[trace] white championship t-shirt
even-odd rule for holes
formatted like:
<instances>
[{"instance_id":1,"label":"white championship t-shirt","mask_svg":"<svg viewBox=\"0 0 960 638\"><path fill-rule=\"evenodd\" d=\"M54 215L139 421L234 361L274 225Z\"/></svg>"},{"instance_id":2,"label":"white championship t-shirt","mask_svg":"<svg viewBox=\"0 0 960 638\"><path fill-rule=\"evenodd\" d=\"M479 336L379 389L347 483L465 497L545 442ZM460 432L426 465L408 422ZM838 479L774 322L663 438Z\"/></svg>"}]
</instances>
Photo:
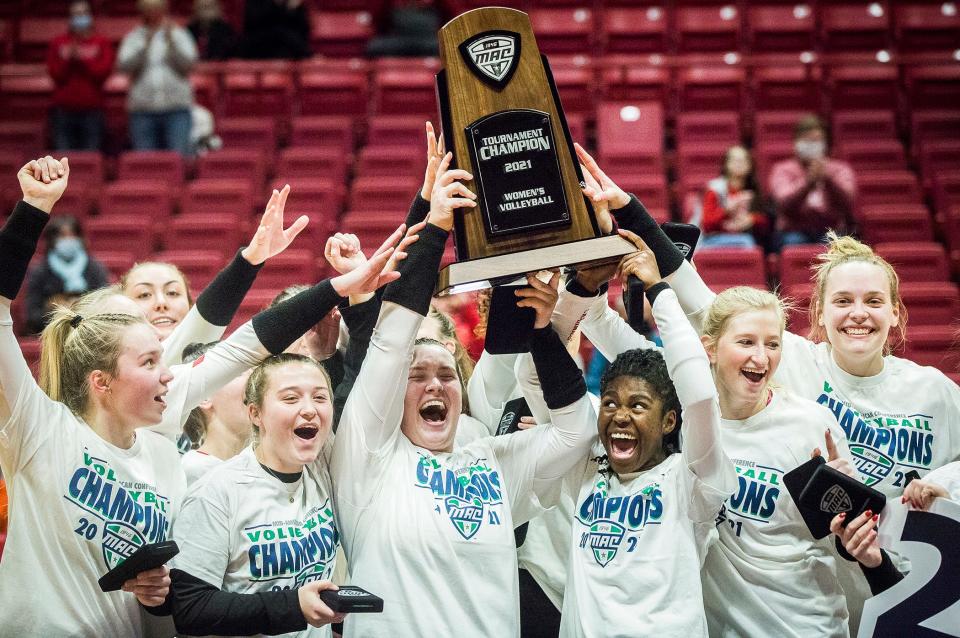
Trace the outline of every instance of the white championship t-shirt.
<instances>
[{"instance_id":1,"label":"white championship t-shirt","mask_svg":"<svg viewBox=\"0 0 960 638\"><path fill-rule=\"evenodd\" d=\"M222 460L212 455L196 450L190 450L181 456L181 465L184 471L187 486L189 487L198 480L210 471L224 462Z\"/></svg>"},{"instance_id":2,"label":"white championship t-shirt","mask_svg":"<svg viewBox=\"0 0 960 638\"><path fill-rule=\"evenodd\" d=\"M251 447L247 447L241 453L210 471L189 489L173 535L181 550L173 562L173 566L228 592L249 594L258 592L294 589L314 580L331 580L335 566L339 535L334 515L329 474L323 457L305 468L300 481L287 484L268 474L258 462ZM330 636L332 631L328 625L283 636Z\"/></svg>"},{"instance_id":3,"label":"white championship t-shirt","mask_svg":"<svg viewBox=\"0 0 960 638\"><path fill-rule=\"evenodd\" d=\"M824 436L828 427L842 457L850 458L845 438L829 411L817 404L777 389L770 403L756 415L742 421L722 420L722 445L737 469L739 486L717 518L720 542L711 547L702 572L704 598L710 633L712 637L763 636L794 638L848 635L846 601L837 579L836 561L832 550L832 536L815 542L783 482L783 475L809 460L813 448L824 449Z\"/></svg>"}]
</instances>

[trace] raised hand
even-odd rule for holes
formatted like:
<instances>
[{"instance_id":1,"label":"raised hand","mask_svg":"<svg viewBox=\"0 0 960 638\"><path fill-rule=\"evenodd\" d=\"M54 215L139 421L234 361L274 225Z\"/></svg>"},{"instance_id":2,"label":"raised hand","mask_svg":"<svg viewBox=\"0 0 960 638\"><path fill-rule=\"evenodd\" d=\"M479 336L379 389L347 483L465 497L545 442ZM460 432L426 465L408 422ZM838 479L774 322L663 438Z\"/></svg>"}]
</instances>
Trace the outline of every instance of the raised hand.
<instances>
[{"instance_id":1,"label":"raised hand","mask_svg":"<svg viewBox=\"0 0 960 638\"><path fill-rule=\"evenodd\" d=\"M625 278L631 275L635 276L643 283L644 289L648 289L662 280L655 256L641 238L629 230L619 229L618 233L637 247L639 251L629 254L622 258L617 271L619 277Z\"/></svg>"},{"instance_id":2,"label":"raised hand","mask_svg":"<svg viewBox=\"0 0 960 638\"><path fill-rule=\"evenodd\" d=\"M917 479L910 482L905 489L902 497L901 502L910 504L913 508L925 510L929 508L935 498L942 497L949 498L949 493L944 487L936 483Z\"/></svg>"},{"instance_id":3,"label":"raised hand","mask_svg":"<svg viewBox=\"0 0 960 638\"><path fill-rule=\"evenodd\" d=\"M372 292L381 287L399 278L400 274L395 268L397 262L406 257L406 248L418 239L418 235L404 235L405 225L401 224L365 263L353 270L332 279L331 283L337 294L344 297ZM393 248L399 240L400 244Z\"/></svg>"},{"instance_id":4,"label":"raised hand","mask_svg":"<svg viewBox=\"0 0 960 638\"><path fill-rule=\"evenodd\" d=\"M425 172L424 182L421 191L421 197L425 200L430 200L437 173L437 169L445 154L445 147L442 133L438 138L435 133L432 123L428 121L425 124L427 143L427 164Z\"/></svg>"},{"instance_id":5,"label":"raised hand","mask_svg":"<svg viewBox=\"0 0 960 638\"><path fill-rule=\"evenodd\" d=\"M586 170L584 175L587 186L583 190L584 194L590 197L595 206L605 204L609 210L615 210L626 206L630 200L629 195L613 182L600 168L595 160L580 145L575 143L575 148L579 161ZM587 173L592 177L592 182L586 180Z\"/></svg>"},{"instance_id":6,"label":"raised hand","mask_svg":"<svg viewBox=\"0 0 960 638\"><path fill-rule=\"evenodd\" d=\"M353 270L362 265L367 260L361 249L360 241L354 234L346 233L336 233L327 240L324 250L324 257L338 273L344 274Z\"/></svg>"},{"instance_id":7,"label":"raised hand","mask_svg":"<svg viewBox=\"0 0 960 638\"><path fill-rule=\"evenodd\" d=\"M342 622L346 614L333 612L323 601L319 595L321 591L330 590L337 591L338 587L331 582L326 580L307 583L298 590L298 599L302 613L307 623L314 627L318 627L328 624Z\"/></svg>"},{"instance_id":8,"label":"raised hand","mask_svg":"<svg viewBox=\"0 0 960 638\"><path fill-rule=\"evenodd\" d=\"M431 206L427 221L447 231L452 230L455 209L465 207L476 207L476 195L458 180L472 180L473 176L468 172L457 169L449 170L452 159L452 153L446 153L437 168L437 175L430 197Z\"/></svg>"},{"instance_id":9,"label":"raised hand","mask_svg":"<svg viewBox=\"0 0 960 638\"><path fill-rule=\"evenodd\" d=\"M67 186L69 175L69 165L67 157L57 160L49 156L30 161L21 168L17 175L23 197L23 201L45 212L50 213L54 205L61 197Z\"/></svg>"},{"instance_id":10,"label":"raised hand","mask_svg":"<svg viewBox=\"0 0 960 638\"><path fill-rule=\"evenodd\" d=\"M610 213L610 209L608 200L603 198L595 199L596 195L603 191L596 179L590 172L585 165L581 163L581 172L583 176L585 185L582 189L583 194L591 200L598 224L602 233L606 235L610 234L613 229L613 219ZM577 145L578 150L583 148Z\"/></svg>"},{"instance_id":11,"label":"raised hand","mask_svg":"<svg viewBox=\"0 0 960 638\"><path fill-rule=\"evenodd\" d=\"M123 591L134 593L139 602L147 607L155 607L163 604L169 592L170 582L169 570L165 565L158 568L138 573L136 577L125 582L122 586Z\"/></svg>"},{"instance_id":12,"label":"raised hand","mask_svg":"<svg viewBox=\"0 0 960 638\"><path fill-rule=\"evenodd\" d=\"M284 251L308 224L309 219L306 215L302 215L288 228L284 230L284 209L290 190L289 185L285 185L281 191L274 190L264 212L259 225L250 243L242 252L242 256L251 264L257 265Z\"/></svg>"},{"instance_id":13,"label":"raised hand","mask_svg":"<svg viewBox=\"0 0 960 638\"><path fill-rule=\"evenodd\" d=\"M827 465L851 477L860 480L856 472L847 459L840 456L831 433L828 429L825 433L825 445L827 452ZM819 446L811 452L811 458L822 455Z\"/></svg>"},{"instance_id":14,"label":"raised hand","mask_svg":"<svg viewBox=\"0 0 960 638\"><path fill-rule=\"evenodd\" d=\"M872 568L879 566L882 561L882 556L877 538L878 534L876 527L879 516L868 510L857 517L849 521L844 528L843 524L848 514L843 512L837 515L831 520L830 529L840 540L847 552L863 565Z\"/></svg>"},{"instance_id":15,"label":"raised hand","mask_svg":"<svg viewBox=\"0 0 960 638\"><path fill-rule=\"evenodd\" d=\"M534 327L538 329L547 327L550 323L551 316L558 300L559 271L554 270L548 283L543 282L535 275L527 274L528 287L515 290L515 295L522 298L517 303L517 307L530 307L536 311L536 316Z\"/></svg>"}]
</instances>

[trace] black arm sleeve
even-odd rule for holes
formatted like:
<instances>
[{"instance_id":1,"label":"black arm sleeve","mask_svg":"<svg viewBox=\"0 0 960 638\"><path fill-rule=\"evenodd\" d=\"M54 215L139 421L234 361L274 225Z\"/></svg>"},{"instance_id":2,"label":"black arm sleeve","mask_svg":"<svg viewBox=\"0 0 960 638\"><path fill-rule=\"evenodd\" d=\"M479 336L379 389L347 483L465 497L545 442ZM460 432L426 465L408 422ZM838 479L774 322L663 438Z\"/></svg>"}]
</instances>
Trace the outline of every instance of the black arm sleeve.
<instances>
[{"instance_id":1,"label":"black arm sleeve","mask_svg":"<svg viewBox=\"0 0 960 638\"><path fill-rule=\"evenodd\" d=\"M448 233L449 232L429 223L419 234L419 239L409 247L406 259L399 264L400 279L389 284L386 288L383 299L405 307L424 316L428 313Z\"/></svg>"},{"instance_id":2,"label":"black arm sleeve","mask_svg":"<svg viewBox=\"0 0 960 638\"><path fill-rule=\"evenodd\" d=\"M419 192L414 198L410 206L405 222L407 228L425 220L430 210L430 201L422 198Z\"/></svg>"},{"instance_id":3,"label":"black arm sleeve","mask_svg":"<svg viewBox=\"0 0 960 638\"><path fill-rule=\"evenodd\" d=\"M272 635L304 630L308 627L300 609L297 589L246 594L223 592L218 588L181 570L173 569L171 573L171 586L170 593L173 618L176 629L180 634L246 636L260 634Z\"/></svg>"},{"instance_id":4,"label":"black arm sleeve","mask_svg":"<svg viewBox=\"0 0 960 638\"><path fill-rule=\"evenodd\" d=\"M232 320L244 297L252 285L262 265L251 265L238 251L233 259L198 296L196 303L198 311L203 318L210 323L217 326L228 326Z\"/></svg>"},{"instance_id":5,"label":"black arm sleeve","mask_svg":"<svg viewBox=\"0 0 960 638\"><path fill-rule=\"evenodd\" d=\"M881 549L882 561L880 565L874 568L865 567L862 563L858 564L870 587L872 594L876 595L888 589L901 581L904 577L902 573L894 566L887 552Z\"/></svg>"},{"instance_id":6,"label":"black arm sleeve","mask_svg":"<svg viewBox=\"0 0 960 638\"><path fill-rule=\"evenodd\" d=\"M666 277L676 271L682 263L683 255L670 239L662 230L643 205L635 196L631 194L629 203L621 209L612 211L620 227L635 233L643 240L655 255L661 276Z\"/></svg>"},{"instance_id":7,"label":"black arm sleeve","mask_svg":"<svg viewBox=\"0 0 960 638\"><path fill-rule=\"evenodd\" d=\"M587 390L583 375L555 331L549 326L534 330L530 343L530 350L539 379L545 402L550 409L558 409L573 403L585 395Z\"/></svg>"},{"instance_id":8,"label":"black arm sleeve","mask_svg":"<svg viewBox=\"0 0 960 638\"><path fill-rule=\"evenodd\" d=\"M271 354L279 354L325 316L330 310L343 300L335 291L329 278L300 293L272 307L266 309L255 315L252 320L253 326L259 340Z\"/></svg>"},{"instance_id":9,"label":"black arm sleeve","mask_svg":"<svg viewBox=\"0 0 960 638\"><path fill-rule=\"evenodd\" d=\"M349 340L343 361L343 376L341 381L336 387L334 394L334 425L337 426L345 403L351 391L366 355L371 337L378 318L381 305L380 301L375 297L367 301L356 305L341 308L341 316L349 331Z\"/></svg>"},{"instance_id":10,"label":"black arm sleeve","mask_svg":"<svg viewBox=\"0 0 960 638\"><path fill-rule=\"evenodd\" d=\"M30 261L34 254L44 228L50 217L47 213L21 200L15 206L12 213L0 230L0 295L11 300L15 299L24 281Z\"/></svg>"},{"instance_id":11,"label":"black arm sleeve","mask_svg":"<svg viewBox=\"0 0 960 638\"><path fill-rule=\"evenodd\" d=\"M670 289L670 285L666 282L661 281L645 290L645 295L652 308L657 296L664 290Z\"/></svg>"}]
</instances>

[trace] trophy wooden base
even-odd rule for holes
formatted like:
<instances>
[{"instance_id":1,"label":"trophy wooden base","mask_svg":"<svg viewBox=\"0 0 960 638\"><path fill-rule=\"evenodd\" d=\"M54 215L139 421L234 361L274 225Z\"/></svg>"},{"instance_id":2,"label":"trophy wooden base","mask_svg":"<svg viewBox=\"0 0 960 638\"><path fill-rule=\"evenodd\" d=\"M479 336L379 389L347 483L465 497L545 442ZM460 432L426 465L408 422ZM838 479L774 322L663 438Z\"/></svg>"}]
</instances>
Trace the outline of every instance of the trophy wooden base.
<instances>
[{"instance_id":1,"label":"trophy wooden base","mask_svg":"<svg viewBox=\"0 0 960 638\"><path fill-rule=\"evenodd\" d=\"M622 257L637 250L633 244L618 235L611 235L521 251L453 263L442 269L439 274L436 294L441 295L461 293L507 283L527 273L564 266L590 266L617 261Z\"/></svg>"}]
</instances>

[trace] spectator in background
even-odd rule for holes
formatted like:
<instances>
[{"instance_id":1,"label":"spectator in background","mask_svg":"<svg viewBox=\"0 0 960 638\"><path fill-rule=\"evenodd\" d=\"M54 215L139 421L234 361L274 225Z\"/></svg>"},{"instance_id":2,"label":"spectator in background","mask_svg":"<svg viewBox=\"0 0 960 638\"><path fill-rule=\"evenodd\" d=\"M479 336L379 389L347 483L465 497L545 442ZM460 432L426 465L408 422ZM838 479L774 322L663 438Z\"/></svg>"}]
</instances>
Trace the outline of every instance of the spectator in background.
<instances>
[{"instance_id":1,"label":"spectator in background","mask_svg":"<svg viewBox=\"0 0 960 638\"><path fill-rule=\"evenodd\" d=\"M223 19L220 5L218 0L196 0L194 4L194 14L187 27L195 40L200 60L224 60L233 57L236 45L236 35L231 25Z\"/></svg>"},{"instance_id":2,"label":"spectator in background","mask_svg":"<svg viewBox=\"0 0 960 638\"><path fill-rule=\"evenodd\" d=\"M108 39L94 32L91 8L86 0L70 3L68 32L53 39L48 50L47 69L56 86L52 96L51 125L54 149L101 150L104 126L104 99L103 84L112 71L114 62L114 51Z\"/></svg>"},{"instance_id":3,"label":"spectator in background","mask_svg":"<svg viewBox=\"0 0 960 638\"><path fill-rule=\"evenodd\" d=\"M854 173L848 163L827 157L828 143L825 125L817 115L807 115L797 123L794 133L795 157L779 162L773 167L769 181L771 194L777 206L777 226L780 246L804 243L814 243L822 241L828 229L835 229L840 235L852 233L856 189Z\"/></svg>"},{"instance_id":4,"label":"spectator in background","mask_svg":"<svg viewBox=\"0 0 960 638\"><path fill-rule=\"evenodd\" d=\"M29 273L26 296L27 326L31 333L39 333L46 325L54 304L68 306L78 297L86 292L106 286L110 275L104 265L88 254L80 223L72 216L56 216L51 219L43 233L46 246L44 259Z\"/></svg>"},{"instance_id":5,"label":"spectator in background","mask_svg":"<svg viewBox=\"0 0 960 638\"><path fill-rule=\"evenodd\" d=\"M437 32L444 22L445 13L435 0L392 0L377 19L377 35L368 43L367 52L368 57L401 56L424 57L438 55L438 47Z\"/></svg>"},{"instance_id":6,"label":"spectator in background","mask_svg":"<svg viewBox=\"0 0 960 638\"><path fill-rule=\"evenodd\" d=\"M752 247L763 243L769 226L767 217L762 208L762 199L755 176L752 158L749 151L741 145L729 147L725 154L721 169L721 175L709 182L704 196L702 228L704 235L700 244L701 248L722 247Z\"/></svg>"},{"instance_id":7,"label":"spectator in background","mask_svg":"<svg viewBox=\"0 0 960 638\"><path fill-rule=\"evenodd\" d=\"M143 24L126 35L121 44L118 56L118 68L131 76L131 83L127 101L131 141L135 150L175 150L186 156L190 154L191 108L194 99L188 75L197 58L197 50L189 31L175 24L167 14L167 0L138 0L138 7L143 17Z\"/></svg>"},{"instance_id":8,"label":"spectator in background","mask_svg":"<svg viewBox=\"0 0 960 638\"><path fill-rule=\"evenodd\" d=\"M310 26L308 12L303 0L246 0L244 26L241 50L243 57L253 59L302 59L310 56Z\"/></svg>"}]
</instances>

